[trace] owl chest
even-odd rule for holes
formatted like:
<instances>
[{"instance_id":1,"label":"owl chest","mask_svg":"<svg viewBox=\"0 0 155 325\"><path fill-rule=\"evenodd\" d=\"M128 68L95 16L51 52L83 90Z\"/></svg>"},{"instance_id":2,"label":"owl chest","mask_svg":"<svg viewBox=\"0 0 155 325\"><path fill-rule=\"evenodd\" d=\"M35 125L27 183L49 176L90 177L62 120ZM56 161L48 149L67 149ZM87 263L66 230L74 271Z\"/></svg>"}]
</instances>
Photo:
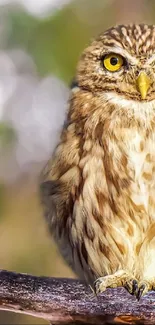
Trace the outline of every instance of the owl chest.
<instances>
[{"instance_id":1,"label":"owl chest","mask_svg":"<svg viewBox=\"0 0 155 325\"><path fill-rule=\"evenodd\" d=\"M125 172L130 184L127 192L127 196L129 197L130 204L134 206L137 211L144 211L155 219L155 205L154 201L155 195L155 134L150 134L152 135L146 139L141 135L137 133L130 134L127 141L126 137L124 140L124 146L123 150L126 155L127 159L127 163L125 168Z\"/></svg>"}]
</instances>

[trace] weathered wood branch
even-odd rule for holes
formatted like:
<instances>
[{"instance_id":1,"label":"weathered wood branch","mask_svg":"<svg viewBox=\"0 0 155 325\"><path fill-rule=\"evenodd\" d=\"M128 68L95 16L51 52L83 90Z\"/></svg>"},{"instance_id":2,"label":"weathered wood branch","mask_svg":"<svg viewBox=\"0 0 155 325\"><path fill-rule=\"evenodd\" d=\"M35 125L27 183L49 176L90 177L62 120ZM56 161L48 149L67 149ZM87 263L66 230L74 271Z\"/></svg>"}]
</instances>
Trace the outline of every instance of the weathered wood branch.
<instances>
[{"instance_id":1,"label":"weathered wood branch","mask_svg":"<svg viewBox=\"0 0 155 325\"><path fill-rule=\"evenodd\" d=\"M103 294L96 298L88 287L78 280L57 278L39 277L0 270L0 310L6 310L25 314L29 314L35 317L39 317L48 320L53 324L124 324L155 324L155 292L150 293L139 302L133 297L128 294L125 289L121 288L117 289L109 289Z\"/></svg>"}]
</instances>

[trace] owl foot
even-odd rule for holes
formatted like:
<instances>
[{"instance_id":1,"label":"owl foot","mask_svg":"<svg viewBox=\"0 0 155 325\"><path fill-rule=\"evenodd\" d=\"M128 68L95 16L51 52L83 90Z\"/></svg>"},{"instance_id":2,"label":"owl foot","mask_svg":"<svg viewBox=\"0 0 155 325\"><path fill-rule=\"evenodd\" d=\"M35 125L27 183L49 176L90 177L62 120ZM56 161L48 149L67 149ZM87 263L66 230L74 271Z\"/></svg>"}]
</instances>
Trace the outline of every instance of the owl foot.
<instances>
[{"instance_id":1,"label":"owl foot","mask_svg":"<svg viewBox=\"0 0 155 325\"><path fill-rule=\"evenodd\" d=\"M139 286L136 296L137 300L139 301L141 297L148 293L149 291L154 290L155 290L155 277L154 279L148 280L144 280L139 283L138 288Z\"/></svg>"},{"instance_id":2,"label":"owl foot","mask_svg":"<svg viewBox=\"0 0 155 325\"><path fill-rule=\"evenodd\" d=\"M112 275L108 275L103 277L98 278L94 283L94 291L96 295L100 293L105 291L108 288L124 287L131 295L135 295L135 296L139 302L140 298L149 292L149 291L154 290L155 292L155 278L151 279L144 279L143 281L139 282L129 273L127 271L121 270L119 271L118 271Z\"/></svg>"},{"instance_id":3,"label":"owl foot","mask_svg":"<svg viewBox=\"0 0 155 325\"><path fill-rule=\"evenodd\" d=\"M123 270L120 270L118 271L112 275L108 275L103 277L98 278L94 283L94 290L96 294L103 292L108 288L125 287L130 294L135 295L137 294L138 290L138 283L136 279L128 272Z\"/></svg>"},{"instance_id":4,"label":"owl foot","mask_svg":"<svg viewBox=\"0 0 155 325\"><path fill-rule=\"evenodd\" d=\"M130 278L132 279L127 280L124 286L127 291L132 295L135 295L136 296L138 292L138 281L134 278Z\"/></svg>"}]
</instances>

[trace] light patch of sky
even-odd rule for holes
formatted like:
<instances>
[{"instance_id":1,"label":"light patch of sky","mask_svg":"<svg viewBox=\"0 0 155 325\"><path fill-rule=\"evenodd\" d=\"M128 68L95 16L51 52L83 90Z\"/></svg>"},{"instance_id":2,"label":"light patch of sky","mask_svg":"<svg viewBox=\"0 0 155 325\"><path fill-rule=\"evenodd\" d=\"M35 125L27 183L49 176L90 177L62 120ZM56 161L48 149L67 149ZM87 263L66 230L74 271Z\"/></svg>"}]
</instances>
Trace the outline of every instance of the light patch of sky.
<instances>
[{"instance_id":1,"label":"light patch of sky","mask_svg":"<svg viewBox=\"0 0 155 325\"><path fill-rule=\"evenodd\" d=\"M0 0L0 5L7 5L11 3L15 3L20 4L25 7L25 9L31 13L32 15L43 16L47 15L50 13L54 10L60 9L64 6L68 4L72 0Z\"/></svg>"},{"instance_id":2,"label":"light patch of sky","mask_svg":"<svg viewBox=\"0 0 155 325\"><path fill-rule=\"evenodd\" d=\"M68 87L60 80L51 74L45 78L41 79L37 76L35 65L29 55L21 50L15 49L11 51L0 52L0 123L3 123L3 121L14 128L17 136L17 140L10 149L5 151L0 147L0 153L1 157L0 166L0 179L6 182L15 181L21 174L25 173L32 174L39 173L41 168L47 161L59 140L60 133L64 122L68 105L69 91Z\"/></svg>"}]
</instances>

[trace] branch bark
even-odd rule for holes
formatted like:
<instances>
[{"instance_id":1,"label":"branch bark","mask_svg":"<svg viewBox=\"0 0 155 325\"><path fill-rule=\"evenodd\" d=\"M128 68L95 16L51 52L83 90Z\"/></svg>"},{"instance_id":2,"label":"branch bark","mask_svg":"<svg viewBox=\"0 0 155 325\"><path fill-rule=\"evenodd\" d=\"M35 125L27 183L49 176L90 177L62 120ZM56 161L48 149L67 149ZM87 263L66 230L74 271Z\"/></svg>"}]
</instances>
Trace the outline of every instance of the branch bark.
<instances>
[{"instance_id":1,"label":"branch bark","mask_svg":"<svg viewBox=\"0 0 155 325\"><path fill-rule=\"evenodd\" d=\"M1 270L0 273L0 310L6 310L19 313L28 314L48 320L53 324L128 324L155 324L155 293L150 293L139 302L136 301L134 297L130 296L124 288L113 289L109 289L103 294L97 297L93 295L89 287L78 280L57 278L40 277Z\"/></svg>"}]
</instances>

